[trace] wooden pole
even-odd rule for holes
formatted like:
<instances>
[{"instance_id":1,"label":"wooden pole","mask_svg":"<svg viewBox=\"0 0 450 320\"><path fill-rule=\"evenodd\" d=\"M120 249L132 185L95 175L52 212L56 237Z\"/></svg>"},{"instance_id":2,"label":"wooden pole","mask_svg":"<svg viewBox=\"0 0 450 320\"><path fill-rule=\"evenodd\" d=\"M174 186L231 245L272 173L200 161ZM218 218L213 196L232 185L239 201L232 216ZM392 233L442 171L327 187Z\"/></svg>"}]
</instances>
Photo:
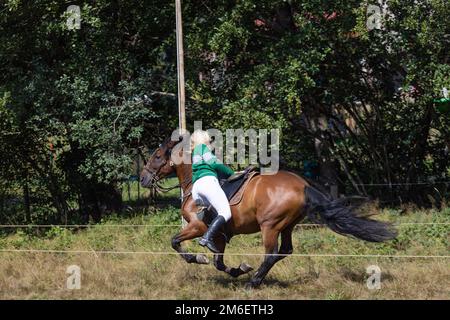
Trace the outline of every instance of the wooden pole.
<instances>
[{"instance_id":1,"label":"wooden pole","mask_svg":"<svg viewBox=\"0 0 450 320\"><path fill-rule=\"evenodd\" d=\"M180 133L184 132L186 128L185 107L185 88L184 65L184 55L183 42L182 19L181 4L181 0L175 0L176 10L176 32L177 54L178 92L178 98L179 120L179 125Z\"/></svg>"},{"instance_id":2,"label":"wooden pole","mask_svg":"<svg viewBox=\"0 0 450 320\"><path fill-rule=\"evenodd\" d=\"M175 0L176 14L176 34L177 56L177 68L178 90L178 101L179 121L179 125L180 135L185 132L186 128L185 105L185 88L184 65L184 55L183 42L182 19L182 15L181 0ZM180 186L180 192L181 204L183 200L183 191ZM187 224L183 217L181 222L183 229Z\"/></svg>"}]
</instances>

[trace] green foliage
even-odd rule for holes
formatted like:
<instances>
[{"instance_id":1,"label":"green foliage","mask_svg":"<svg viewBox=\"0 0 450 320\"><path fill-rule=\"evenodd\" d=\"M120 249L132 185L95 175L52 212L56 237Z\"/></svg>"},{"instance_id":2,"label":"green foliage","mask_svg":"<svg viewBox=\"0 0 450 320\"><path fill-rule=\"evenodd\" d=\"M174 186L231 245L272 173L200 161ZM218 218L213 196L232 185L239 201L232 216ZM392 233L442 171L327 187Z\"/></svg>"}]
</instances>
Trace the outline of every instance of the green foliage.
<instances>
[{"instance_id":1,"label":"green foliage","mask_svg":"<svg viewBox=\"0 0 450 320\"><path fill-rule=\"evenodd\" d=\"M87 211L97 200L87 198L104 188L104 184L114 187L123 179L128 178L130 166L135 158L135 148L141 145L145 127L153 136L153 130L158 130L164 134L173 129L166 127L171 121L162 122L158 119L167 116L167 110L173 101L159 97L153 93L173 89L172 79L167 86L162 80L174 61L160 59L167 46L165 41L174 38L169 24L174 20L166 17L169 8L161 9L158 3L154 3L149 7L144 3L131 2L119 4L115 2L104 1L82 5L82 29L69 31L65 23L68 17L66 5L48 1L34 2L31 8L28 2L10 1L0 6L0 58L2 62L0 82L1 144L1 165L0 179L16 181L23 187L26 176L28 187L32 189L36 186L44 187L58 213L54 220L62 220L70 211L70 202L82 200L76 207ZM161 138L157 135L147 139L150 145ZM154 17L153 12L159 12L159 18Z\"/></svg>"},{"instance_id":2,"label":"green foliage","mask_svg":"<svg viewBox=\"0 0 450 320\"><path fill-rule=\"evenodd\" d=\"M304 159L319 162L322 182L339 184L342 191L364 194L390 201L398 199L426 204L436 191L429 188L401 186L389 189L359 186L365 183L415 183L431 177L444 180L449 178L448 152L449 118L436 112L432 103L433 98L439 98L442 87L450 87L448 58L449 10L447 0L389 1L389 12L382 17L382 30L367 30L367 1L227 1L220 0L211 2L183 1L188 123L190 127L195 120L203 120L205 127L230 128L279 128L282 132L281 152L283 165L301 171ZM177 125L176 98L175 16L173 2L147 1L101 1L80 4L82 16L81 29L69 30L66 24L68 17L67 4L50 0L30 1L7 0L0 4L0 212L7 212L10 201L31 192L30 203L24 205L25 215L12 219L60 221L75 214L74 210L90 214L95 206L108 206L111 201L106 195L114 193L121 181L128 178L137 147L155 148ZM440 202L447 190L438 190ZM2 213L0 220L7 220L7 215Z\"/></svg>"},{"instance_id":3,"label":"green foliage","mask_svg":"<svg viewBox=\"0 0 450 320\"><path fill-rule=\"evenodd\" d=\"M448 178L448 153L445 146L448 139L448 118L438 116L432 106L432 100L448 82L448 40L449 24L445 22L450 9L440 0L415 3L400 1L389 2L389 12L383 15L383 30L367 30L367 1L340 1L331 3L326 1L288 2L275 1L242 2L232 5L219 2L207 19L201 19L204 8L197 8L194 15L190 5L186 3L188 17L195 15L195 20L186 19L193 34L187 33L188 63L190 77L201 74L201 79L191 78L189 89L200 105L193 105L195 117L222 129L231 128L278 128L282 130L282 154L286 163L295 169L300 169L302 160L317 160L321 166L331 163L339 184L350 192L373 195L391 201L396 197L424 204L430 191L402 186L390 191L391 195L387 196L385 190L356 186L365 183L398 183L423 181L431 176L444 180ZM321 140L321 158L314 149L314 137ZM326 128L318 128L317 123L320 118L325 118ZM349 116L355 121L355 125L348 125Z\"/></svg>"}]
</instances>

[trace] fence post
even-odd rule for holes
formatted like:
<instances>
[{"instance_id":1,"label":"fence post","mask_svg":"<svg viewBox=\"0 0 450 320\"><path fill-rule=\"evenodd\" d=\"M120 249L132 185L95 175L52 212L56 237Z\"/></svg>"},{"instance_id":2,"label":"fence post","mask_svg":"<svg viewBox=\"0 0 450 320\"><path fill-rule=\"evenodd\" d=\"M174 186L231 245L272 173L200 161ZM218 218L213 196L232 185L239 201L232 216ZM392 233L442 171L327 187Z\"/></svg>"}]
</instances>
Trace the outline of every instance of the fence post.
<instances>
[{"instance_id":1,"label":"fence post","mask_svg":"<svg viewBox=\"0 0 450 320\"><path fill-rule=\"evenodd\" d=\"M138 151L138 149L136 149L137 159L137 163L136 170L137 170L136 174L137 178L138 194L138 201L140 201L140 178L139 180L140 174L140 155Z\"/></svg>"},{"instance_id":2,"label":"fence post","mask_svg":"<svg viewBox=\"0 0 450 320\"><path fill-rule=\"evenodd\" d=\"M24 199L25 215L26 223L31 223L31 206L30 195L30 191L28 183L28 176L26 173L25 178L25 180L23 184L23 195Z\"/></svg>"}]
</instances>

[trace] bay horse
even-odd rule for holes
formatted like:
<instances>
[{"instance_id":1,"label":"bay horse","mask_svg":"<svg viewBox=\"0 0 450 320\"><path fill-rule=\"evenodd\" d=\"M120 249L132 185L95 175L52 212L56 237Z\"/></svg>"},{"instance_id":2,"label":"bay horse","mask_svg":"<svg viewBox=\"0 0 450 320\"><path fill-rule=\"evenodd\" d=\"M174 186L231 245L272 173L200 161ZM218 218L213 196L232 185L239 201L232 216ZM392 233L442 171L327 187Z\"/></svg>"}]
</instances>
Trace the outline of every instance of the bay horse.
<instances>
[{"instance_id":1,"label":"bay horse","mask_svg":"<svg viewBox=\"0 0 450 320\"><path fill-rule=\"evenodd\" d=\"M288 171L280 171L272 175L256 175L248 183L240 203L231 207L232 217L229 223L233 235L261 232L265 253L264 260L246 287L258 287L275 263L281 260L293 252L292 237L292 232L295 226L307 216L315 222L322 223L337 233L372 242L379 242L394 239L397 233L388 223L372 220L356 214L352 208L346 205L344 199L334 200L312 186L300 176ZM209 261L205 255L189 253L181 246L181 242L203 236L207 229L206 224L197 217L198 208L191 196L192 182L192 171L191 164L182 163L176 164L170 159L174 148L183 138L176 141L167 138L154 152L148 160L140 176L140 182L143 187L149 187L157 185L160 180L174 173L176 174L184 195L181 206L181 214L188 223L184 229L173 237L171 242L172 246L187 263L208 264ZM236 268L227 267L222 259L226 244L225 239L220 236L215 240L221 253L214 254L213 263L217 269L235 277L245 274L253 270L249 265L242 263ZM280 236L281 244L277 245Z\"/></svg>"}]
</instances>

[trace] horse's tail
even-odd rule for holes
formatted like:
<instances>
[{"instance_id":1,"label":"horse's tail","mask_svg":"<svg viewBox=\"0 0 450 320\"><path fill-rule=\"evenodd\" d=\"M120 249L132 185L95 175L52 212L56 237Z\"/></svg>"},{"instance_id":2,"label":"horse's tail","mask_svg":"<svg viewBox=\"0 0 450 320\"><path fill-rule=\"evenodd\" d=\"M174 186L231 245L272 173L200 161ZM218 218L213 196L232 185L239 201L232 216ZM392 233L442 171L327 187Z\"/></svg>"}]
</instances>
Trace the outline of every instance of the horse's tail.
<instances>
[{"instance_id":1,"label":"horse's tail","mask_svg":"<svg viewBox=\"0 0 450 320\"><path fill-rule=\"evenodd\" d=\"M357 214L354 211L354 207L348 206L345 203L349 198L334 200L324 194L312 186L306 186L305 191L308 217L313 221L317 223L323 223L335 232L347 236L353 236L360 239L372 242L380 242L393 239L397 236L397 231L388 223L372 220Z\"/></svg>"}]
</instances>

